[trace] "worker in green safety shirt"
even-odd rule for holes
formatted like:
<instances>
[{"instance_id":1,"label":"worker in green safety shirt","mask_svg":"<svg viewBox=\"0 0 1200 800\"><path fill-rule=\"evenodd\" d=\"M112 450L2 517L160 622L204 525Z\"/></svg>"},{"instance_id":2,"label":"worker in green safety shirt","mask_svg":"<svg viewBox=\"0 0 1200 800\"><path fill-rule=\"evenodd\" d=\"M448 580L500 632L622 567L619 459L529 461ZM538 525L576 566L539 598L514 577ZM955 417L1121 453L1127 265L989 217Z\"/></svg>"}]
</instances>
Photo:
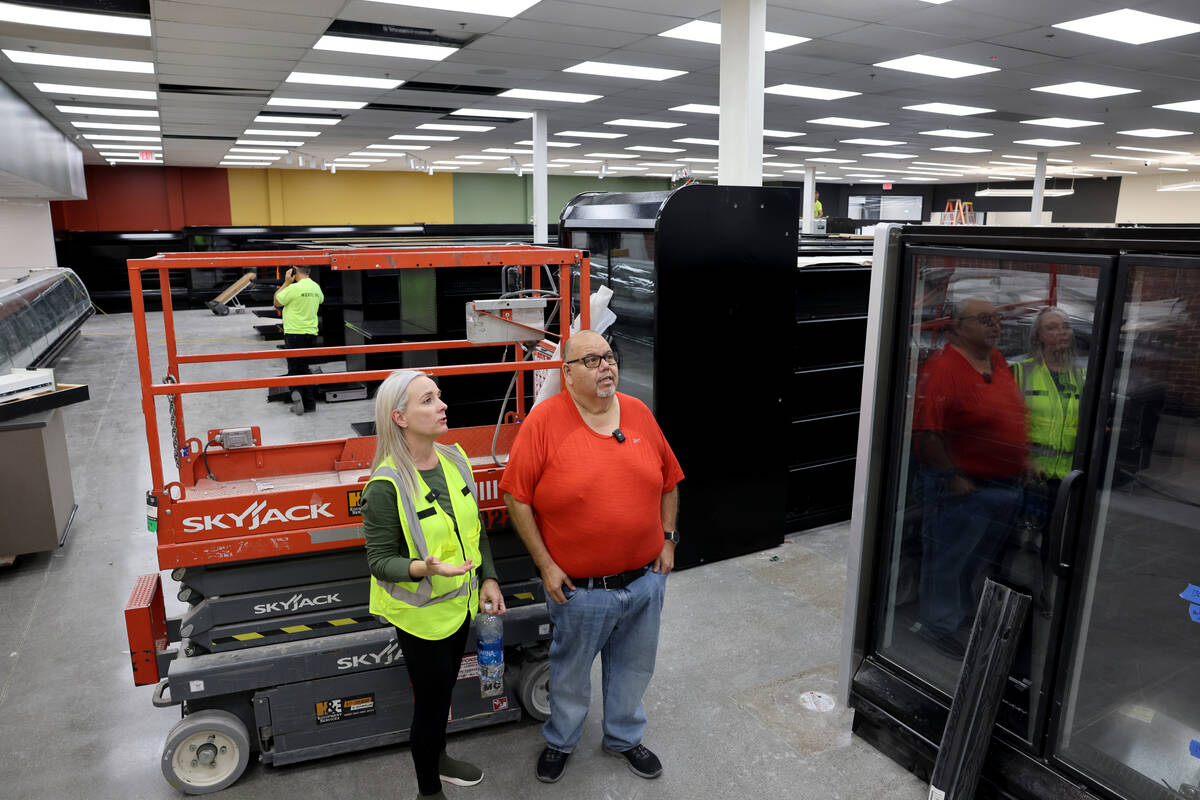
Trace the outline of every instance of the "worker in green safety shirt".
<instances>
[{"instance_id":1,"label":"worker in green safety shirt","mask_svg":"<svg viewBox=\"0 0 1200 800\"><path fill-rule=\"evenodd\" d=\"M1057 307L1047 307L1037 314L1030 332L1030 357L1012 365L1014 376L1028 407L1029 434L1035 460L1046 481L1060 482L1072 468L1078 432L1079 407L1085 371L1075 366L1074 336L1067 314Z\"/></svg>"},{"instance_id":2,"label":"worker in green safety shirt","mask_svg":"<svg viewBox=\"0 0 1200 800\"><path fill-rule=\"evenodd\" d=\"M288 269L284 282L274 295L274 305L282 311L285 349L312 348L316 343L318 331L317 312L325 297L319 285L311 279L309 266L295 266ZM316 406L314 386L310 385L289 387L292 411L297 414L314 411ZM288 357L287 362L289 376L310 374L309 365L310 358L305 357Z\"/></svg>"},{"instance_id":3,"label":"worker in green safety shirt","mask_svg":"<svg viewBox=\"0 0 1200 800\"><path fill-rule=\"evenodd\" d=\"M814 192L813 214L814 218L819 218L823 217L823 207L820 198L819 192Z\"/></svg>"}]
</instances>

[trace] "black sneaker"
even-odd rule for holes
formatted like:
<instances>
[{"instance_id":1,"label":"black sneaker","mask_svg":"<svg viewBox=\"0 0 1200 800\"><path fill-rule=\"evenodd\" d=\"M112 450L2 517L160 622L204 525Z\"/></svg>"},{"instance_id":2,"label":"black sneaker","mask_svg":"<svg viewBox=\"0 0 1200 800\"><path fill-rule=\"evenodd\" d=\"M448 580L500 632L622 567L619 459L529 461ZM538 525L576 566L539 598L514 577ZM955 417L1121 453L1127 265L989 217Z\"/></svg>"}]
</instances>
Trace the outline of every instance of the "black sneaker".
<instances>
[{"instance_id":1,"label":"black sneaker","mask_svg":"<svg viewBox=\"0 0 1200 800\"><path fill-rule=\"evenodd\" d=\"M546 783L553 783L560 780L565 770L566 763L570 754L556 750L547 746L539 756L536 767L536 776L539 781Z\"/></svg>"},{"instance_id":2,"label":"black sneaker","mask_svg":"<svg viewBox=\"0 0 1200 800\"><path fill-rule=\"evenodd\" d=\"M606 747L602 748L610 754L624 758L632 772L641 777L649 779L656 778L662 774L663 769L660 761L656 755L643 745L640 744L626 751L620 751Z\"/></svg>"}]
</instances>

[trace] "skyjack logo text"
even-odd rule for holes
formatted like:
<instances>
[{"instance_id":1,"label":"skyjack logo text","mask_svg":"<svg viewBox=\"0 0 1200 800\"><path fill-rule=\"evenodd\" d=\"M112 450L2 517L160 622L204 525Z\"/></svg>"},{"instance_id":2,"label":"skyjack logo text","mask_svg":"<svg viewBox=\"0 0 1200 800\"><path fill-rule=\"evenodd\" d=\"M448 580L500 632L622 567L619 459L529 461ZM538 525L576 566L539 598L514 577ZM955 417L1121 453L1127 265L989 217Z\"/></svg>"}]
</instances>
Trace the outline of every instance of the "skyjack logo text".
<instances>
[{"instance_id":1,"label":"skyjack logo text","mask_svg":"<svg viewBox=\"0 0 1200 800\"><path fill-rule=\"evenodd\" d=\"M273 522L296 522L316 520L322 518L335 518L328 510L330 503L295 506L282 511L275 508L269 508L266 501L256 501L238 515L232 512L184 518L183 525L186 532L199 532L217 529L241 529L251 531Z\"/></svg>"},{"instance_id":2,"label":"skyjack logo text","mask_svg":"<svg viewBox=\"0 0 1200 800\"><path fill-rule=\"evenodd\" d=\"M388 665L402 656L398 642L392 642L379 652L345 657L337 659L337 670L342 670L363 668Z\"/></svg>"},{"instance_id":3,"label":"skyjack logo text","mask_svg":"<svg viewBox=\"0 0 1200 800\"><path fill-rule=\"evenodd\" d=\"M298 594L293 595L289 600L255 605L252 613L259 615L271 613L290 612L297 611L303 608L328 605L340 602L340 597L337 593L308 597Z\"/></svg>"}]
</instances>

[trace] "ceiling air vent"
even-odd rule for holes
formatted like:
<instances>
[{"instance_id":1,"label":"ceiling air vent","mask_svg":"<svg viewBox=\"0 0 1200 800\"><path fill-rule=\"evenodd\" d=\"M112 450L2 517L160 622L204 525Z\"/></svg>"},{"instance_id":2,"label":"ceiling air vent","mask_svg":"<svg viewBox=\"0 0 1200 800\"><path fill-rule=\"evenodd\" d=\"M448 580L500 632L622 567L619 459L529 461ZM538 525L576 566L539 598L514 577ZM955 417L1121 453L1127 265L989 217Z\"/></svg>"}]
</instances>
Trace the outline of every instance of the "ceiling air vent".
<instances>
[{"instance_id":1,"label":"ceiling air vent","mask_svg":"<svg viewBox=\"0 0 1200 800\"><path fill-rule=\"evenodd\" d=\"M407 81L396 91L418 91L489 96L495 96L506 90L505 88L490 87L459 84L454 84L412 81Z\"/></svg>"},{"instance_id":2,"label":"ceiling air vent","mask_svg":"<svg viewBox=\"0 0 1200 800\"><path fill-rule=\"evenodd\" d=\"M454 47L461 47L476 39L477 35L464 33L454 34L440 33L431 29L392 25L385 25L344 20L334 20L326 30L325 34L391 41L403 41L442 45Z\"/></svg>"},{"instance_id":3,"label":"ceiling air vent","mask_svg":"<svg viewBox=\"0 0 1200 800\"><path fill-rule=\"evenodd\" d=\"M220 96L253 97L267 98L272 94L269 90L234 87L221 87L192 85L170 84L159 83L159 93Z\"/></svg>"},{"instance_id":4,"label":"ceiling air vent","mask_svg":"<svg viewBox=\"0 0 1200 800\"><path fill-rule=\"evenodd\" d=\"M231 136L195 135L167 134L163 134L161 138L165 140L189 140L212 141L235 141L239 137Z\"/></svg>"}]
</instances>

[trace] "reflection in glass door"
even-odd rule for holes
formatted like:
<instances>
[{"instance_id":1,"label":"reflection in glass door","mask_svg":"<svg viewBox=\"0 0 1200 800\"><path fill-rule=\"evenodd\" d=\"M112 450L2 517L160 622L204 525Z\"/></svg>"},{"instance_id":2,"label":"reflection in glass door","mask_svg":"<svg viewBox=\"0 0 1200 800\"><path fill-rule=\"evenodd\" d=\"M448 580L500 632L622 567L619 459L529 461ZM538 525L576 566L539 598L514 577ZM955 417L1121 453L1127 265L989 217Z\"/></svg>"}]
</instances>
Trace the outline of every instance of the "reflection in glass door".
<instances>
[{"instance_id":1,"label":"reflection in glass door","mask_svg":"<svg viewBox=\"0 0 1200 800\"><path fill-rule=\"evenodd\" d=\"M1200 602L1200 402L1200 260L1125 257L1129 263L1119 332L1114 335L1109 434L1097 460L1101 467L1085 567L1080 618L1066 681L1057 755L1125 796L1150 800L1200 797Z\"/></svg>"},{"instance_id":2,"label":"reflection in glass door","mask_svg":"<svg viewBox=\"0 0 1200 800\"><path fill-rule=\"evenodd\" d=\"M983 581L989 577L1032 595L1033 607L999 715L999 723L1030 743L1038 738L1055 650L1052 629L1060 592L1050 555L1057 545L1049 526L1050 509L1086 453L1087 442L1077 432L1088 429L1090 360L1099 349L1094 324L1101 277L1113 266L1111 258L910 248L905 290L911 316L894 403L893 456L889 467L892 516L886 545L885 606L876 618L875 653L945 694L953 694Z\"/></svg>"}]
</instances>

